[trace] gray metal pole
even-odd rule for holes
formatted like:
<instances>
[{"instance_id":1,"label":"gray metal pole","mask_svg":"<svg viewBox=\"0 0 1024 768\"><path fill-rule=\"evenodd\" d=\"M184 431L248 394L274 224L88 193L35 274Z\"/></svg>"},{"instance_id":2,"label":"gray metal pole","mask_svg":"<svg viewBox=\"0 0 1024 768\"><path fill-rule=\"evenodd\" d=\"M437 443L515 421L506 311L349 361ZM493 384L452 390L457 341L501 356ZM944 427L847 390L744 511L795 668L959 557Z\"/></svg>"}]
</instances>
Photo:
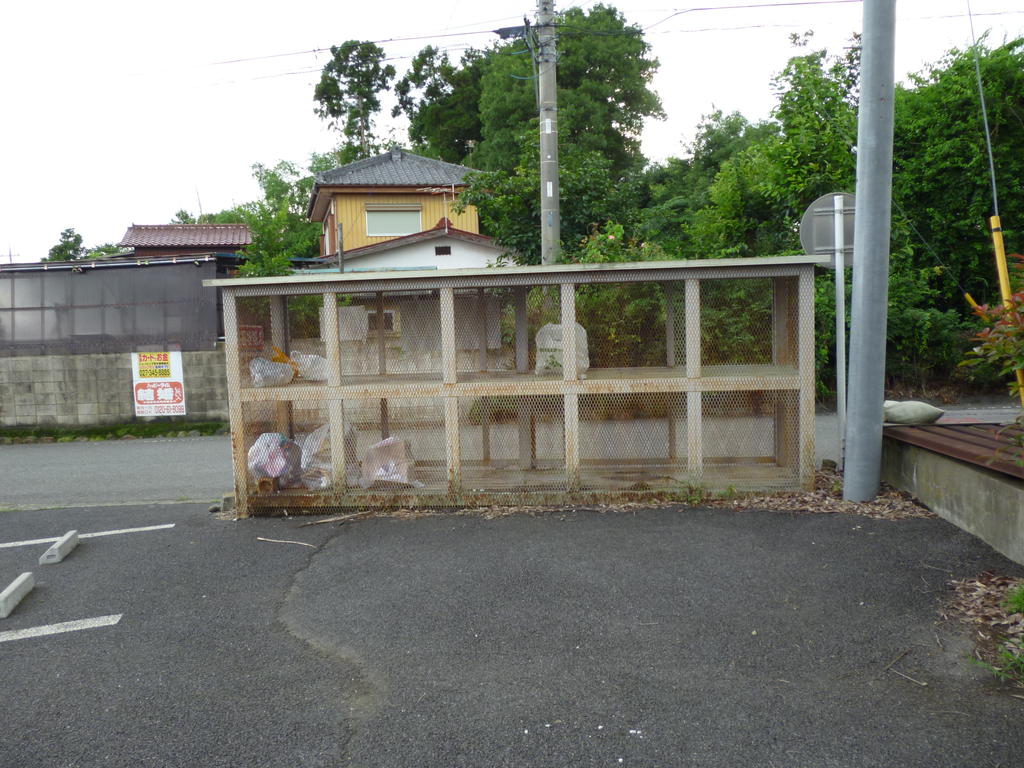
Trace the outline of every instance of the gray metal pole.
<instances>
[{"instance_id":1,"label":"gray metal pole","mask_svg":"<svg viewBox=\"0 0 1024 768\"><path fill-rule=\"evenodd\" d=\"M538 58L540 140L541 222L541 262L546 265L556 263L559 259L560 227L556 71L556 51L554 29L554 0L538 0L537 15L539 49Z\"/></svg>"},{"instance_id":2,"label":"gray metal pole","mask_svg":"<svg viewBox=\"0 0 1024 768\"><path fill-rule=\"evenodd\" d=\"M889 262L892 174L895 25L895 0L863 0L863 38L860 106L858 118L857 174L853 291L852 296L844 500L867 501L877 494L880 484Z\"/></svg>"},{"instance_id":3,"label":"gray metal pole","mask_svg":"<svg viewBox=\"0 0 1024 768\"><path fill-rule=\"evenodd\" d=\"M845 231L843 194L833 195L833 235L835 242L834 254L835 280L835 306L837 406L838 437L837 454L837 467L841 472L844 467L847 384L846 377L846 335L844 241Z\"/></svg>"}]
</instances>

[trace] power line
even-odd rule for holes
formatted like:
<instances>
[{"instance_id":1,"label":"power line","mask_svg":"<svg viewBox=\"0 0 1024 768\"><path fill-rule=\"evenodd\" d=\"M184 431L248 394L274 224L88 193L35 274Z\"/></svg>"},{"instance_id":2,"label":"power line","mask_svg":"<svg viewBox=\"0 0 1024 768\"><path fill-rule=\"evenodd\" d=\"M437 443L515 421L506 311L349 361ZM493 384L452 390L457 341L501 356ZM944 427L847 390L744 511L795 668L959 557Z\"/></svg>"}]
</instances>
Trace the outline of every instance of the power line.
<instances>
[{"instance_id":1,"label":"power line","mask_svg":"<svg viewBox=\"0 0 1024 768\"><path fill-rule=\"evenodd\" d=\"M357 41L357 45L366 42L379 45L391 43L454 37L460 37L487 34L493 34L494 30L487 29L467 32L434 34L366 41ZM330 48L316 48L299 51L241 58L210 63L210 66L216 66L241 63L285 57L321 53L330 51ZM343 48L345 44L331 47Z\"/></svg>"},{"instance_id":2,"label":"power line","mask_svg":"<svg viewBox=\"0 0 1024 768\"><path fill-rule=\"evenodd\" d=\"M566 24L556 24L557 29L591 36L633 36L644 33L678 16L694 12L705 12L725 10L747 10L763 8L814 6L860 3L864 0L792 0L785 2L735 4L726 6L703 6L675 11L661 20L642 28L635 25L621 31L608 31L594 30ZM377 39L369 42L380 45L391 43L493 34L495 30L487 29L477 29L472 31L418 35L406 37ZM296 56L321 54L329 52L331 48L312 48L304 50L248 57L212 62L209 66L245 63ZM740 26L710 27L664 31L655 34L691 34L703 32L715 32L794 27L800 24L752 24ZM320 72L319 68L315 70L295 70L281 73L245 78L253 81ZM976 17L989 17L1024 14L1021 10L1007 10L972 14ZM451 52L469 49L472 45L436 46L440 52ZM919 17L923 20L961 18L967 14L948 14L939 16ZM412 55L387 57L385 61L396 61L410 59ZM511 16L477 23L495 23L510 20Z\"/></svg>"},{"instance_id":3,"label":"power line","mask_svg":"<svg viewBox=\"0 0 1024 768\"><path fill-rule=\"evenodd\" d=\"M859 3L863 0L795 0L797 1L755 4L746 4L726 6L702 7L697 7L676 11L660 21L643 28L643 32L649 30L677 16L693 12L728 10L745 10L763 8L798 6L810 6Z\"/></svg>"}]
</instances>

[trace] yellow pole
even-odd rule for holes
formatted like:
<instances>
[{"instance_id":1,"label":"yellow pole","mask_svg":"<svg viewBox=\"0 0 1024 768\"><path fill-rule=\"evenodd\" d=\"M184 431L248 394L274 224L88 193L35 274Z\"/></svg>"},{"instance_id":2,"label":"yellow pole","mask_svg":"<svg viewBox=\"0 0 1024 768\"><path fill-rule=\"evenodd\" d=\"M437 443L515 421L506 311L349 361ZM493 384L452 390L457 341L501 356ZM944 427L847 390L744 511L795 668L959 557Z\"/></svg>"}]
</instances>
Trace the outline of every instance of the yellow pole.
<instances>
[{"instance_id":1,"label":"yellow pole","mask_svg":"<svg viewBox=\"0 0 1024 768\"><path fill-rule=\"evenodd\" d=\"M999 216L991 216L990 222L996 257L997 270L1002 301L1005 308L1009 310L1012 306L1012 291L1010 283L1009 274L1002 234L1001 221ZM1016 369L1016 375L1018 386L1018 392L1023 408L1024 406L1024 370Z\"/></svg>"}]
</instances>

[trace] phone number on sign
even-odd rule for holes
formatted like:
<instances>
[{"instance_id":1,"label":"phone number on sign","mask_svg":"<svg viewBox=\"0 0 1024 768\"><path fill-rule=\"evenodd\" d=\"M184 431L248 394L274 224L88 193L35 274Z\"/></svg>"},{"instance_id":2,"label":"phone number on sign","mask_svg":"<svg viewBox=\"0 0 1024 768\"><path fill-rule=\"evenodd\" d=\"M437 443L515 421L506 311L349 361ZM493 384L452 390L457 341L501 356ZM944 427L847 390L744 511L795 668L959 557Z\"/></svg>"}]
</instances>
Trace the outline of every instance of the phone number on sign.
<instances>
[{"instance_id":1,"label":"phone number on sign","mask_svg":"<svg viewBox=\"0 0 1024 768\"><path fill-rule=\"evenodd\" d=\"M140 406L138 415L183 415L186 413L184 405L170 405L166 406Z\"/></svg>"}]
</instances>

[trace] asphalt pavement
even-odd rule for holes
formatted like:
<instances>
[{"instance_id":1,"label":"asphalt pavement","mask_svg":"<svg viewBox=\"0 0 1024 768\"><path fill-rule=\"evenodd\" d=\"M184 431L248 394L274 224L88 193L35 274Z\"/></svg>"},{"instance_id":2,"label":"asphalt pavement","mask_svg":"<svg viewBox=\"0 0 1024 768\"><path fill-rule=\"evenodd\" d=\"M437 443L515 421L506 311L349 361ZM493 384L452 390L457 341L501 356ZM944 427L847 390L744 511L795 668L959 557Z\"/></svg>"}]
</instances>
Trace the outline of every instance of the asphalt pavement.
<instances>
[{"instance_id":1,"label":"asphalt pavement","mask_svg":"<svg viewBox=\"0 0 1024 768\"><path fill-rule=\"evenodd\" d=\"M987 767L1024 765L1024 699L968 660L971 630L939 618L949 581L988 570L1024 577L1024 570L942 519L876 520L857 516L693 509L561 510L491 519L453 514L415 519L385 518L302 527L303 518L233 520L207 512L207 501L225 492L226 439L184 439L0 447L8 488L2 498L31 499L25 476L37 478L36 503L0 513L0 589L22 571L34 571L39 584L0 626L0 768L68 766L684 766ZM72 528L86 534L149 528L84 539L62 564L38 566L45 543L10 545L54 537ZM105 625L32 637L31 632L98 617ZM45 508L55 500L71 501L67 508Z\"/></svg>"},{"instance_id":2,"label":"asphalt pavement","mask_svg":"<svg viewBox=\"0 0 1024 768\"><path fill-rule=\"evenodd\" d=\"M103 505L128 505L146 503L214 502L233 489L230 439L227 435L188 438L154 438L148 439L0 445L0 466L5 480L0 486L0 511L14 509L46 509Z\"/></svg>"}]
</instances>

